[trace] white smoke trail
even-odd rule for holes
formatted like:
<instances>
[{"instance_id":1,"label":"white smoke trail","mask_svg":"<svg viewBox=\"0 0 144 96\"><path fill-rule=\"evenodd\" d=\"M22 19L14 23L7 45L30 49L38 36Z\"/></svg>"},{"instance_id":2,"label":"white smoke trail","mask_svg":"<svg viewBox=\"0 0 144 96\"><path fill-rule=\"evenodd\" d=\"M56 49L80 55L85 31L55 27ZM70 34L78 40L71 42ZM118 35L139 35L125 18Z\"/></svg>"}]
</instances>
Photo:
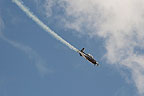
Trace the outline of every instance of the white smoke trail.
<instances>
[{"instance_id":1,"label":"white smoke trail","mask_svg":"<svg viewBox=\"0 0 144 96\"><path fill-rule=\"evenodd\" d=\"M31 12L30 11L24 4L23 6L23 2L18 0L12 0L15 4L16 2L16 5L20 7L20 9L24 11L27 15L28 16L34 21L47 32L49 33L58 40L60 41L71 49L77 52L79 52L79 50L66 41L53 31L46 25L37 17Z\"/></svg>"}]
</instances>

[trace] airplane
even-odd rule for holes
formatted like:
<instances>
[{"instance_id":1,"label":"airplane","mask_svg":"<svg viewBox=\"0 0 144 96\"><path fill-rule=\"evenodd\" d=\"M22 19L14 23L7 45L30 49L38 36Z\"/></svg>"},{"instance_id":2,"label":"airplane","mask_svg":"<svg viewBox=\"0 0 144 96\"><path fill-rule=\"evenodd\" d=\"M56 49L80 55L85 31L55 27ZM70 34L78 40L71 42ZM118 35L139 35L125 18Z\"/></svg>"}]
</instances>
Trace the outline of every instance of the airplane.
<instances>
[{"instance_id":1,"label":"airplane","mask_svg":"<svg viewBox=\"0 0 144 96\"><path fill-rule=\"evenodd\" d=\"M99 66L99 63L95 60L91 54L88 54L84 53L85 48L83 48L80 50L79 51L80 56L84 57L85 59L89 61L93 64L94 64L95 67L95 65Z\"/></svg>"}]
</instances>

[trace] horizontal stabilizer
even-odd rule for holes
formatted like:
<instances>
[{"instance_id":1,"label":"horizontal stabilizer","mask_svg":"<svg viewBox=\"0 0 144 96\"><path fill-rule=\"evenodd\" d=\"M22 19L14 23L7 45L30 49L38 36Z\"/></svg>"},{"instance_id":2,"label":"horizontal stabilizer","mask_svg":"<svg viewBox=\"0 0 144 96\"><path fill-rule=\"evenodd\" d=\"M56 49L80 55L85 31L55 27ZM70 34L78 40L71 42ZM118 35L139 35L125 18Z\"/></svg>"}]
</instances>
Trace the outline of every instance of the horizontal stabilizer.
<instances>
[{"instance_id":1,"label":"horizontal stabilizer","mask_svg":"<svg viewBox=\"0 0 144 96\"><path fill-rule=\"evenodd\" d=\"M86 49L84 48L82 48L81 51L82 52Z\"/></svg>"}]
</instances>

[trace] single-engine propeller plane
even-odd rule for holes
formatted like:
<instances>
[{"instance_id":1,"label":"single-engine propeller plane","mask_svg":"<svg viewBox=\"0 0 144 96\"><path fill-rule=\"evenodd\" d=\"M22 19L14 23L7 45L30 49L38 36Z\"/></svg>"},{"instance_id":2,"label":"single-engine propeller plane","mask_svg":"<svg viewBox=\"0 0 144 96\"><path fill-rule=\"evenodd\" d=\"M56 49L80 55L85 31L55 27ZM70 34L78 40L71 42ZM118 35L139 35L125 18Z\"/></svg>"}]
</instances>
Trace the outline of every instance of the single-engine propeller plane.
<instances>
[{"instance_id":1,"label":"single-engine propeller plane","mask_svg":"<svg viewBox=\"0 0 144 96\"><path fill-rule=\"evenodd\" d=\"M84 57L85 59L89 61L93 64L98 66L99 64L93 57L91 54L87 54L84 52L85 48L83 48L80 50L79 51L80 56Z\"/></svg>"}]
</instances>

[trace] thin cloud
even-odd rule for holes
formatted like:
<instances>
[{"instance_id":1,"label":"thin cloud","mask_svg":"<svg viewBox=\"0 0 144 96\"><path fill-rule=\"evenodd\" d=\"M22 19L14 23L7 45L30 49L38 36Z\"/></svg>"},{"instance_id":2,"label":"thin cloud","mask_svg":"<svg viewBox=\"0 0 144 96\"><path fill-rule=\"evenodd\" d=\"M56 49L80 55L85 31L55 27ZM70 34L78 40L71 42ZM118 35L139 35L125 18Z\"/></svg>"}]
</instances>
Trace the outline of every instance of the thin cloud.
<instances>
[{"instance_id":1,"label":"thin cloud","mask_svg":"<svg viewBox=\"0 0 144 96\"><path fill-rule=\"evenodd\" d=\"M59 6L63 6L62 7L65 11L65 17L64 19L66 28L74 29L75 30L81 34L87 34L92 37L98 36L105 39L105 48L107 51L105 55L104 56L109 63L109 64L113 64L120 65L124 67L126 67L130 70L134 83L137 88L140 95L144 94L144 55L142 52L144 52L144 22L144 1L142 0L60 0L59 2ZM48 6L48 10L50 7L53 8L51 6ZM50 1L52 0L47 0ZM46 5L45 8L47 7ZM67 18L70 17L72 18Z\"/></svg>"},{"instance_id":2,"label":"thin cloud","mask_svg":"<svg viewBox=\"0 0 144 96\"><path fill-rule=\"evenodd\" d=\"M8 43L14 47L24 52L32 62L33 63L35 64L37 69L42 77L43 76L44 76L48 74L54 72L52 70L47 67L47 62L40 57L33 49L29 47L19 43L15 41L11 40L7 38L3 35L2 30L4 27L4 23L0 17L0 38Z\"/></svg>"},{"instance_id":3,"label":"thin cloud","mask_svg":"<svg viewBox=\"0 0 144 96\"><path fill-rule=\"evenodd\" d=\"M2 35L2 29L4 28L4 24L0 16L0 38Z\"/></svg>"}]
</instances>

